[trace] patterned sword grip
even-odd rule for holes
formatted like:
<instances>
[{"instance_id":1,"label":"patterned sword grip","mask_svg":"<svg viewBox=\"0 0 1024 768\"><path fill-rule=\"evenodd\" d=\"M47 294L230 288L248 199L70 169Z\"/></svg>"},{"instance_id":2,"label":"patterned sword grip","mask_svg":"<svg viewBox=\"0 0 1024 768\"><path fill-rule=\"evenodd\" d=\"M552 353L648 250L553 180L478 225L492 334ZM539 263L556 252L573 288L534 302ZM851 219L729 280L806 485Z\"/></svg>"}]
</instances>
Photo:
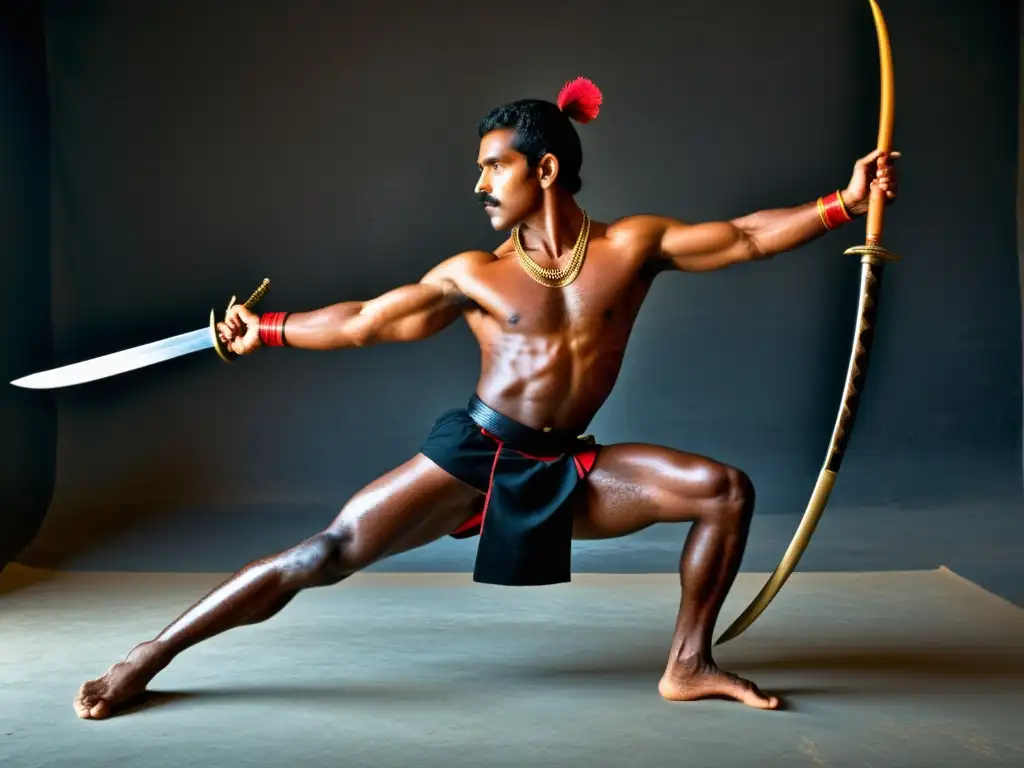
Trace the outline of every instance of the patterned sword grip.
<instances>
[{"instance_id":1,"label":"patterned sword grip","mask_svg":"<svg viewBox=\"0 0 1024 768\"><path fill-rule=\"evenodd\" d=\"M246 301L244 305L247 309L251 309L263 298L270 288L270 281L266 277L259 286Z\"/></svg>"}]
</instances>

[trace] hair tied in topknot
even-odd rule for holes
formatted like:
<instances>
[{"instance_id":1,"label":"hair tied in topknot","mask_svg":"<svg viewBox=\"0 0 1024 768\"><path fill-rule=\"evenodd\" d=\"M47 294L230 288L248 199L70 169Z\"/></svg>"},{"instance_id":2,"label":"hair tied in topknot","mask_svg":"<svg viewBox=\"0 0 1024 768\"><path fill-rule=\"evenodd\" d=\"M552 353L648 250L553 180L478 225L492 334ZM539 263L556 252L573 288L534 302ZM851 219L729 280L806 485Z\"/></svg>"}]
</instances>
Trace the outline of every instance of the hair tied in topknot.
<instances>
[{"instance_id":1,"label":"hair tied in topknot","mask_svg":"<svg viewBox=\"0 0 1024 768\"><path fill-rule=\"evenodd\" d=\"M598 116L603 99L602 93L592 81L584 77L577 77L576 79L566 82L559 93L557 100L557 106L570 118L580 123L587 123L594 119Z\"/></svg>"}]
</instances>

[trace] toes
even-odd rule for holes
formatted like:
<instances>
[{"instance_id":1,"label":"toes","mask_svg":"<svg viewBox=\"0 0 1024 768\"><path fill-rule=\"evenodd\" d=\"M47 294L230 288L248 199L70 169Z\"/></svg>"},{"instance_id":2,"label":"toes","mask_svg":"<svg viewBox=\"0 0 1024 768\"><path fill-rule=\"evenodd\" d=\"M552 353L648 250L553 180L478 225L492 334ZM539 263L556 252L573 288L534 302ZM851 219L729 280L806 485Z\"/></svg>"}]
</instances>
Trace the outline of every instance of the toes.
<instances>
[{"instance_id":1,"label":"toes","mask_svg":"<svg viewBox=\"0 0 1024 768\"><path fill-rule=\"evenodd\" d=\"M774 696L766 696L752 687L744 692L740 699L743 703L749 706L760 709L776 709L778 705L778 699Z\"/></svg>"},{"instance_id":2,"label":"toes","mask_svg":"<svg viewBox=\"0 0 1024 768\"><path fill-rule=\"evenodd\" d=\"M74 703L74 708L79 718L88 719L91 717L91 712L96 703L95 699L91 697L86 698L78 698Z\"/></svg>"},{"instance_id":3,"label":"toes","mask_svg":"<svg viewBox=\"0 0 1024 768\"><path fill-rule=\"evenodd\" d=\"M81 719L102 719L110 716L110 706L107 701L96 696L89 696L76 700L74 706L77 716Z\"/></svg>"},{"instance_id":4,"label":"toes","mask_svg":"<svg viewBox=\"0 0 1024 768\"><path fill-rule=\"evenodd\" d=\"M779 702L778 698L774 696L768 696L758 689L756 685L749 681L738 679L739 694L737 697L741 702L749 706L761 709L777 709Z\"/></svg>"},{"instance_id":5,"label":"toes","mask_svg":"<svg viewBox=\"0 0 1024 768\"><path fill-rule=\"evenodd\" d=\"M778 696L767 696L761 692L761 689L749 680L743 680L742 678L730 675L734 683L734 689L732 693L735 697L749 707L755 707L760 710L773 710L778 707Z\"/></svg>"},{"instance_id":6,"label":"toes","mask_svg":"<svg viewBox=\"0 0 1024 768\"><path fill-rule=\"evenodd\" d=\"M96 717L97 710L102 711L99 705L106 705L101 696L101 681L93 680L85 683L81 686L77 695L74 701L74 708L79 717L83 719L88 719Z\"/></svg>"}]
</instances>

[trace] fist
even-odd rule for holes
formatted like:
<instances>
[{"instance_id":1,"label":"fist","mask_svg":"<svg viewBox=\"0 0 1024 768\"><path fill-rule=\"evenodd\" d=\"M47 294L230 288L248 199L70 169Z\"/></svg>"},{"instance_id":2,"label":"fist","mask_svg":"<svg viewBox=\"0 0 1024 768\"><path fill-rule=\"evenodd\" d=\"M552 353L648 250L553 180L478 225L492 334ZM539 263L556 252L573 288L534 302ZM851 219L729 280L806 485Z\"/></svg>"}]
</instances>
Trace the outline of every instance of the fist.
<instances>
[{"instance_id":1,"label":"fist","mask_svg":"<svg viewBox=\"0 0 1024 768\"><path fill-rule=\"evenodd\" d=\"M900 152L892 152L886 155L876 150L856 162L849 184L842 194L843 200L851 214L860 215L867 212L872 189L878 189L883 192L886 205L896 200L898 188L898 173L894 162L900 156Z\"/></svg>"},{"instance_id":2,"label":"fist","mask_svg":"<svg viewBox=\"0 0 1024 768\"><path fill-rule=\"evenodd\" d=\"M216 325L216 329L220 338L233 353L240 355L248 354L261 346L259 335L259 316L254 313L242 304L234 304L227 309L224 321Z\"/></svg>"}]
</instances>

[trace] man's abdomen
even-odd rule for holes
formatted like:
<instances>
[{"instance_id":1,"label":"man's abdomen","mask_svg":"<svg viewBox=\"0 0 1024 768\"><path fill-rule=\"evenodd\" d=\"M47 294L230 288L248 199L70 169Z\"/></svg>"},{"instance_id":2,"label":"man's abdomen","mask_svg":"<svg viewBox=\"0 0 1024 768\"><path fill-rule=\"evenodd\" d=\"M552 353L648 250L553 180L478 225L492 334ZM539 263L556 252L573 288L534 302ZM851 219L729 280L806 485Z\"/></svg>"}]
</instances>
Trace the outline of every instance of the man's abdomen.
<instances>
[{"instance_id":1,"label":"man's abdomen","mask_svg":"<svg viewBox=\"0 0 1024 768\"><path fill-rule=\"evenodd\" d=\"M527 344L515 345L507 344L493 350L493 357L486 356L477 392L490 406L523 423L536 428L569 429L584 430L611 392L620 371L624 350L611 346L600 347L568 342L560 339L555 343L538 343L535 338Z\"/></svg>"}]
</instances>

